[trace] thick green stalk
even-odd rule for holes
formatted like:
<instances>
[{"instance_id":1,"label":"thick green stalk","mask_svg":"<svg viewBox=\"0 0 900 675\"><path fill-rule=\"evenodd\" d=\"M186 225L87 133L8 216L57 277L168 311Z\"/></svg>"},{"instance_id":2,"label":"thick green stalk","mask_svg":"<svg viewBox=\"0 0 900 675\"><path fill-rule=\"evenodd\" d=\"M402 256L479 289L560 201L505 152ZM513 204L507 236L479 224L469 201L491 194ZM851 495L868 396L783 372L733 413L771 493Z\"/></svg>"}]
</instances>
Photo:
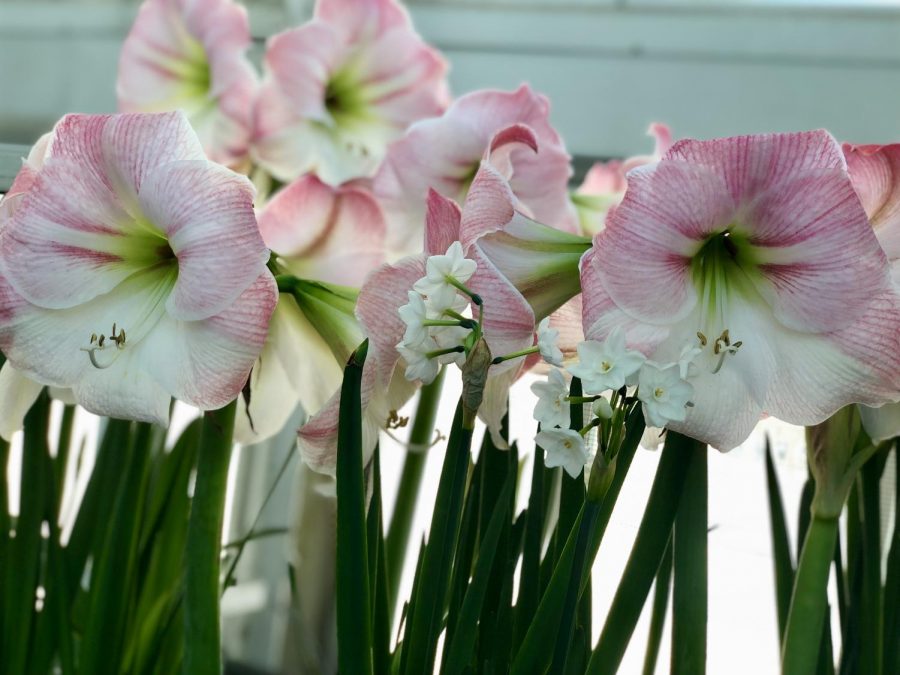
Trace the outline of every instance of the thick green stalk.
<instances>
[{"instance_id":1,"label":"thick green stalk","mask_svg":"<svg viewBox=\"0 0 900 675\"><path fill-rule=\"evenodd\" d=\"M231 457L236 401L219 410L205 412L201 435L195 487L189 519L186 547L184 621L184 653L183 672L187 675L221 675L222 669L220 622L220 558L227 477Z\"/></svg>"},{"instance_id":2,"label":"thick green stalk","mask_svg":"<svg viewBox=\"0 0 900 675\"><path fill-rule=\"evenodd\" d=\"M650 624L643 668L643 675L654 675L663 633L668 605L673 567L672 543L670 539L659 567L654 585L654 594L652 606Z\"/></svg>"},{"instance_id":3,"label":"thick green stalk","mask_svg":"<svg viewBox=\"0 0 900 675\"><path fill-rule=\"evenodd\" d=\"M826 589L838 531L838 517L819 517L814 514L809 525L798 566L782 651L782 663L783 675L811 675L816 671L827 604Z\"/></svg>"},{"instance_id":4,"label":"thick green stalk","mask_svg":"<svg viewBox=\"0 0 900 675\"><path fill-rule=\"evenodd\" d=\"M682 460L689 463L683 491L678 507L673 534L673 610L671 670L672 675L700 675L706 671L707 605L708 489L707 448L705 444L694 441Z\"/></svg>"},{"instance_id":5,"label":"thick green stalk","mask_svg":"<svg viewBox=\"0 0 900 675\"><path fill-rule=\"evenodd\" d=\"M422 387L418 404L409 438L409 449L406 453L397 495L386 536L386 554L388 588L392 604L396 599L409 541L409 535L427 457L426 447L431 443L440 400L445 369L442 369L433 382Z\"/></svg>"}]
</instances>

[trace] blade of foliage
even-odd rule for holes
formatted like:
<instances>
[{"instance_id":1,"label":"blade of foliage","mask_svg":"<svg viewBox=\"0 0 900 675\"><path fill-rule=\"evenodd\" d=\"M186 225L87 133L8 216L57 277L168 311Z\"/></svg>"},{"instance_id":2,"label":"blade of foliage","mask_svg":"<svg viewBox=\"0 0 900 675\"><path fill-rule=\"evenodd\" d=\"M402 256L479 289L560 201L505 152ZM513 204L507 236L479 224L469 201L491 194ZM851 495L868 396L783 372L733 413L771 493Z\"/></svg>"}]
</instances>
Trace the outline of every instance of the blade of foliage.
<instances>
[{"instance_id":1,"label":"blade of foliage","mask_svg":"<svg viewBox=\"0 0 900 675\"><path fill-rule=\"evenodd\" d=\"M372 603L373 651L373 668L375 673L387 673L390 669L390 612L385 564L385 542L383 532L382 492L381 485L380 452L377 444L370 464L372 489L367 518L367 550L369 565L370 596Z\"/></svg>"},{"instance_id":2,"label":"blade of foliage","mask_svg":"<svg viewBox=\"0 0 900 675\"><path fill-rule=\"evenodd\" d=\"M671 536L658 570L654 584L654 593L648 637L643 667L643 675L654 675L663 633L670 591L673 562L672 542Z\"/></svg>"},{"instance_id":3,"label":"blade of foliage","mask_svg":"<svg viewBox=\"0 0 900 675\"><path fill-rule=\"evenodd\" d=\"M576 518L585 500L585 483L582 475L577 478L572 478L561 469L556 469L560 475L559 511L556 532L554 538L554 559L557 560L575 523ZM584 414L582 405L571 405L570 410L570 429L579 430L584 426ZM580 378L572 378L570 389L570 397L580 397L583 393Z\"/></svg>"},{"instance_id":4,"label":"blade of foliage","mask_svg":"<svg viewBox=\"0 0 900 675\"><path fill-rule=\"evenodd\" d=\"M791 591L793 584L794 568L790 550L790 544L784 508L771 450L770 440L767 434L765 448L767 491L772 543L779 641L783 636L789 608Z\"/></svg>"},{"instance_id":5,"label":"blade of foliage","mask_svg":"<svg viewBox=\"0 0 900 675\"><path fill-rule=\"evenodd\" d=\"M44 516L48 478L52 480L52 475L47 470L50 459L47 439L50 405L48 395L44 390L25 417L22 461L19 515L14 524L15 534L8 546L9 557L4 570L4 628L3 661L5 674L16 675L27 673L29 666L27 659L29 641L35 628L35 616L34 609L42 545L41 524Z\"/></svg>"},{"instance_id":6,"label":"blade of foliage","mask_svg":"<svg viewBox=\"0 0 900 675\"><path fill-rule=\"evenodd\" d=\"M673 608L671 672L675 675L691 675L705 672L708 610L707 596L708 558L708 484L707 447L705 443L685 439L682 461L688 464L683 490L678 506L672 537L673 561Z\"/></svg>"},{"instance_id":7,"label":"blade of foliage","mask_svg":"<svg viewBox=\"0 0 900 675\"><path fill-rule=\"evenodd\" d=\"M666 547L684 485L689 463L684 458L696 442L669 430L645 511L629 558L596 647L589 663L587 672L592 675L616 673L637 622Z\"/></svg>"},{"instance_id":8,"label":"blade of foliage","mask_svg":"<svg viewBox=\"0 0 900 675\"><path fill-rule=\"evenodd\" d=\"M478 535L478 516L480 504L480 490L476 488L481 485L485 462L479 461L471 467L468 483L470 487L466 491L461 522L452 572L448 601L447 640L452 639L459 613L468 585L476 550Z\"/></svg>"},{"instance_id":9,"label":"blade of foliage","mask_svg":"<svg viewBox=\"0 0 900 675\"><path fill-rule=\"evenodd\" d=\"M409 438L409 447L404 457L404 462L394 508L387 531L385 556L388 566L386 573L389 585L390 597L395 600L402 575L406 551L409 543L409 536L424 470L428 454L426 450L432 441L440 401L445 369L441 369L433 382L421 388L418 402Z\"/></svg>"},{"instance_id":10,"label":"blade of foliage","mask_svg":"<svg viewBox=\"0 0 900 675\"><path fill-rule=\"evenodd\" d=\"M527 508L524 514L525 518L524 547L522 559L521 579L515 612L513 640L513 650L518 651L528 626L539 605L541 589L540 576L541 553L545 511L543 505L544 489L544 479L547 472L544 462L544 450L536 445L533 461L529 499Z\"/></svg>"},{"instance_id":11,"label":"blade of foliage","mask_svg":"<svg viewBox=\"0 0 900 675\"><path fill-rule=\"evenodd\" d=\"M498 550L498 543L505 524L510 519L510 497L513 493L515 479L513 474L508 474L504 485L494 505L494 510L483 536L471 581L466 592L459 615L458 628L451 641L447 642L442 672L451 675L461 675L471 663L477 638L480 628L478 620Z\"/></svg>"},{"instance_id":12,"label":"blade of foliage","mask_svg":"<svg viewBox=\"0 0 900 675\"><path fill-rule=\"evenodd\" d=\"M889 549L884 589L883 647L883 662L885 675L900 675L900 602L896 601L900 598L900 492L895 492L894 499L894 527ZM894 444L894 463L895 475L894 480L895 490L900 491L900 445L895 439Z\"/></svg>"},{"instance_id":13,"label":"blade of foliage","mask_svg":"<svg viewBox=\"0 0 900 675\"><path fill-rule=\"evenodd\" d=\"M859 672L881 675L883 650L881 639L883 630L882 621L883 615L881 573L880 479L883 470L886 453L881 452L874 455L861 469L858 484L861 490L862 515L863 564L860 622L860 634L867 637L860 642ZM900 602L900 598L895 598L894 602Z\"/></svg>"},{"instance_id":14,"label":"blade of foliage","mask_svg":"<svg viewBox=\"0 0 900 675\"><path fill-rule=\"evenodd\" d=\"M559 565L554 566L550 580L543 593L537 612L532 619L521 646L515 656L511 672L520 674L542 672L550 665L551 653L546 648L546 637L558 626L568 582L567 572L571 567L571 561L565 562L563 557ZM598 516L592 529L588 557L592 563L598 551L607 525L644 430L644 423L641 408L637 407L630 415L626 423L626 435L616 459L616 469L611 484L603 498ZM582 580L582 594L587 584L590 568L589 564ZM574 552L575 536L570 536L572 554Z\"/></svg>"},{"instance_id":15,"label":"blade of foliage","mask_svg":"<svg viewBox=\"0 0 900 675\"><path fill-rule=\"evenodd\" d=\"M371 606L365 520L365 490L363 477L362 414L360 393L363 368L369 344L365 340L346 364L341 392L336 471L337 506L337 567L336 572L338 659L340 672L366 674L373 673L372 648Z\"/></svg>"},{"instance_id":16,"label":"blade of foliage","mask_svg":"<svg viewBox=\"0 0 900 675\"><path fill-rule=\"evenodd\" d=\"M472 429L464 428L462 403L460 401L453 421L437 493L432 521L421 570L421 578L417 582L414 611L407 618L407 627L401 671L405 673L427 673L432 669L446 603L450 572L453 567L464 497L472 433Z\"/></svg>"},{"instance_id":17,"label":"blade of foliage","mask_svg":"<svg viewBox=\"0 0 900 675\"><path fill-rule=\"evenodd\" d=\"M131 437L125 474L122 478L113 508L102 547L95 559L90 582L90 607L80 652L80 669L84 672L100 674L118 673L126 638L130 628L128 618L129 607L133 601L137 579L136 562L138 551L141 517L150 459L151 428L148 423L136 424Z\"/></svg>"},{"instance_id":18,"label":"blade of foliage","mask_svg":"<svg viewBox=\"0 0 900 675\"><path fill-rule=\"evenodd\" d=\"M583 506L582 517L579 519L574 551L569 576L569 581L565 596L559 625L556 635L555 645L550 672L565 672L574 628L575 614L581 589L581 580L584 576L587 563L587 548L589 544L590 533L593 528L599 513L600 504L594 501L586 501Z\"/></svg>"}]
</instances>

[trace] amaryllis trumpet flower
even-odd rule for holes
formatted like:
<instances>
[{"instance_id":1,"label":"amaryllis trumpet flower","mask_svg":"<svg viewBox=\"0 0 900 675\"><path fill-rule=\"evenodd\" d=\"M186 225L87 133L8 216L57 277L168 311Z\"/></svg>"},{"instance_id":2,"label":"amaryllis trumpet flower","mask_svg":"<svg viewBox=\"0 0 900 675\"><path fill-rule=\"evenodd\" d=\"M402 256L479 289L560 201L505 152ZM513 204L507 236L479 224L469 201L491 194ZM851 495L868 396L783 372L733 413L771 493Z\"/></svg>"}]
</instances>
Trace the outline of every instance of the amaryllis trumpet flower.
<instances>
[{"instance_id":1,"label":"amaryllis trumpet flower","mask_svg":"<svg viewBox=\"0 0 900 675\"><path fill-rule=\"evenodd\" d=\"M242 443L258 442L278 432L299 403L309 415L317 412L340 384L343 365L364 336L353 314L358 288L368 273L384 261L385 223L379 206L368 191L350 184L333 188L312 175L305 175L280 190L259 214L259 226L264 241L277 255L276 267L295 278L281 296L273 315L269 335L250 381L250 415L238 415L235 435Z\"/></svg>"},{"instance_id":2,"label":"amaryllis trumpet flower","mask_svg":"<svg viewBox=\"0 0 900 675\"><path fill-rule=\"evenodd\" d=\"M90 411L110 416L166 423L172 396L202 409L220 408L238 395L263 344L276 296L274 279L265 267L269 254L260 237L252 207L253 189L247 179L206 159L197 136L182 113L67 116L55 127L43 166L0 233L0 346L14 368L39 383L72 389L77 401Z\"/></svg>"},{"instance_id":3,"label":"amaryllis trumpet flower","mask_svg":"<svg viewBox=\"0 0 900 675\"><path fill-rule=\"evenodd\" d=\"M252 108L258 85L257 75L245 55L251 41L246 9L232 0L145 0L122 48L117 86L119 110L123 112L157 112L181 110L187 115L210 159L238 169L247 159L251 129Z\"/></svg>"},{"instance_id":4,"label":"amaryllis trumpet flower","mask_svg":"<svg viewBox=\"0 0 900 675\"><path fill-rule=\"evenodd\" d=\"M876 235L890 262L893 281L900 288L900 144L879 145L856 145L844 144L843 148L851 179ZM860 405L860 417L866 431L875 442L900 435L900 402L875 408Z\"/></svg>"},{"instance_id":5,"label":"amaryllis trumpet flower","mask_svg":"<svg viewBox=\"0 0 900 675\"><path fill-rule=\"evenodd\" d=\"M888 263L852 187L840 147L826 131L677 142L659 163L630 171L627 192L582 263L585 334L590 339L600 339L618 325L624 329L628 345L660 364L676 364L690 351L693 365L683 371L695 390L685 419L668 426L727 451L745 439L763 413L803 426L819 422L853 401L876 405L900 398L900 304L890 280Z\"/></svg>"},{"instance_id":6,"label":"amaryllis trumpet flower","mask_svg":"<svg viewBox=\"0 0 900 675\"><path fill-rule=\"evenodd\" d=\"M587 173L582 183L571 197L576 208L582 231L588 235L594 235L603 229L607 215L623 199L626 189L626 175L631 169L658 161L668 150L672 144L671 132L665 124L652 123L647 132L656 139L655 148L651 155L634 156L624 160L613 160L595 163Z\"/></svg>"},{"instance_id":7,"label":"amaryllis trumpet flower","mask_svg":"<svg viewBox=\"0 0 900 675\"><path fill-rule=\"evenodd\" d=\"M525 146L511 149L514 171L510 170L509 159L504 168L511 188L518 198L520 209L528 215L555 228L571 232L577 229L574 209L568 198L568 180L571 175L570 158L560 138L549 122L550 104L546 98L525 85L513 92L483 90L464 95L455 101L441 117L415 122L402 138L392 143L374 180L374 189L387 214L390 235L389 246L391 250L408 252L411 240L416 242L425 216L425 200L430 188L459 202L463 202L488 148L497 134L506 128L516 125L527 126L540 148L540 154Z\"/></svg>"},{"instance_id":8,"label":"amaryllis trumpet flower","mask_svg":"<svg viewBox=\"0 0 900 675\"><path fill-rule=\"evenodd\" d=\"M287 181L311 170L328 183L337 184L352 178L370 175L379 163L389 142L403 133L407 126L418 119L440 114L448 102L445 61L416 34L405 10L394 0L318 0L311 22L272 37L268 42L265 61L267 73L255 110L254 155L259 164L280 180Z\"/></svg>"}]
</instances>

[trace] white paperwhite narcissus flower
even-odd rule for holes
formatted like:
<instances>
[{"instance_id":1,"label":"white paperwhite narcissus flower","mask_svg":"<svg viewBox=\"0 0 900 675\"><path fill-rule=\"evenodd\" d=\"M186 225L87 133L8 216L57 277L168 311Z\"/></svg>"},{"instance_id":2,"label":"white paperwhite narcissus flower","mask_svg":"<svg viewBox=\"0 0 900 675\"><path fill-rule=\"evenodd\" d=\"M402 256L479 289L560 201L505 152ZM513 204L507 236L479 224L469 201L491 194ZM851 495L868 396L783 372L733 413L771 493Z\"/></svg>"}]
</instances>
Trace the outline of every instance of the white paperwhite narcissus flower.
<instances>
[{"instance_id":1,"label":"white paperwhite narcissus flower","mask_svg":"<svg viewBox=\"0 0 900 675\"><path fill-rule=\"evenodd\" d=\"M559 330L550 327L550 317L546 317L538 324L537 337L537 345L542 358L549 364L561 367L563 362L563 356L562 352L558 346Z\"/></svg>"},{"instance_id":2,"label":"white paperwhite narcissus flower","mask_svg":"<svg viewBox=\"0 0 900 675\"><path fill-rule=\"evenodd\" d=\"M618 327L613 329L602 343L590 339L576 346L580 362L567 368L570 374L581 379L584 393L597 394L607 390L616 390L625 385L629 377L636 373L646 359L640 352L627 350L624 333Z\"/></svg>"},{"instance_id":3,"label":"white paperwhite narcissus flower","mask_svg":"<svg viewBox=\"0 0 900 675\"><path fill-rule=\"evenodd\" d=\"M92 413L166 424L172 397L205 410L220 408L238 396L262 347L278 292L266 265L269 254L260 236L253 211L253 189L247 179L207 160L196 135L182 113L118 115L68 115L55 128L43 166L0 233L0 294L4 310L0 319L0 348L17 371L42 384L72 389L77 401Z\"/></svg>"},{"instance_id":4,"label":"white paperwhite narcissus flower","mask_svg":"<svg viewBox=\"0 0 900 675\"><path fill-rule=\"evenodd\" d=\"M256 74L245 53L252 44L246 8L232 0L145 0L129 34L123 43L117 85L119 110L123 112L160 112L181 110L187 115L210 159L236 168L248 159L252 109L258 85Z\"/></svg>"},{"instance_id":5,"label":"white paperwhite narcissus flower","mask_svg":"<svg viewBox=\"0 0 900 675\"><path fill-rule=\"evenodd\" d=\"M422 295L414 291L408 291L408 304L399 307L398 311L406 327L402 344L411 349L420 347L429 339L429 327L423 324L429 318L425 301Z\"/></svg>"},{"instance_id":6,"label":"white paperwhite narcissus flower","mask_svg":"<svg viewBox=\"0 0 900 675\"><path fill-rule=\"evenodd\" d=\"M679 364L661 365L647 360L640 369L637 396L642 403L645 420L648 425L663 428L671 421L682 422L686 417L686 409L694 394L693 386L681 378Z\"/></svg>"},{"instance_id":7,"label":"white paperwhite narcissus flower","mask_svg":"<svg viewBox=\"0 0 900 675\"><path fill-rule=\"evenodd\" d=\"M419 380L424 384L429 384L433 382L438 373L441 365L437 359L432 357L426 352L406 347L404 343L399 343L396 348L406 363L405 377L409 380Z\"/></svg>"},{"instance_id":8,"label":"white paperwhite narcissus flower","mask_svg":"<svg viewBox=\"0 0 900 675\"><path fill-rule=\"evenodd\" d=\"M535 443L545 450L545 465L549 468L562 467L573 479L580 476L589 457L584 439L578 431L567 429L550 429L539 432L535 438Z\"/></svg>"},{"instance_id":9,"label":"white paperwhite narcissus flower","mask_svg":"<svg viewBox=\"0 0 900 675\"><path fill-rule=\"evenodd\" d=\"M442 310L451 306L458 292L457 284L465 284L475 272L477 265L474 260L466 258L460 242L455 240L443 255L432 255L426 261L426 275L414 284L414 290L428 297L429 303L433 308Z\"/></svg>"},{"instance_id":10,"label":"white paperwhite narcissus flower","mask_svg":"<svg viewBox=\"0 0 900 675\"><path fill-rule=\"evenodd\" d=\"M556 369L551 369L547 381L539 381L531 384L531 390L538 398L533 414L534 419L541 423L543 429L550 429L556 426L566 428L570 423L570 405L567 399L569 393L567 384L562 372Z\"/></svg>"}]
</instances>

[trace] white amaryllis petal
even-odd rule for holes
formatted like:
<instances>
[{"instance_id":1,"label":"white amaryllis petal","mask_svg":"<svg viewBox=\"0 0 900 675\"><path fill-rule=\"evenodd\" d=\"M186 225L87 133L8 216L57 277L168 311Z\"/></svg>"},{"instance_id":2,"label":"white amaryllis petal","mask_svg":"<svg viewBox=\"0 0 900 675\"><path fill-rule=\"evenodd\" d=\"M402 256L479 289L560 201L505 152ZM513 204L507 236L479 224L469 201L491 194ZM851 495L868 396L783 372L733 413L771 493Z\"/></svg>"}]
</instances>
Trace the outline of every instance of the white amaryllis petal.
<instances>
[{"instance_id":1,"label":"white amaryllis petal","mask_svg":"<svg viewBox=\"0 0 900 675\"><path fill-rule=\"evenodd\" d=\"M567 399L569 394L568 385L561 371L555 368L550 370L547 381L534 382L531 386L531 390L538 398L533 414L534 419L541 423L543 429L550 429L556 427L568 428L570 421L570 405Z\"/></svg>"},{"instance_id":2,"label":"white amaryllis petal","mask_svg":"<svg viewBox=\"0 0 900 675\"><path fill-rule=\"evenodd\" d=\"M252 42L245 8L231 0L145 0L122 49L117 86L119 109L124 112L157 112L181 110L187 115L210 159L234 167L246 160L249 145L251 114L258 84L256 74L245 55Z\"/></svg>"},{"instance_id":3,"label":"white amaryllis petal","mask_svg":"<svg viewBox=\"0 0 900 675\"><path fill-rule=\"evenodd\" d=\"M27 377L14 368L10 363L6 362L0 370L0 438L8 442L11 440L12 435L23 427L24 418L28 411L37 399L44 386Z\"/></svg>"},{"instance_id":4,"label":"white amaryllis petal","mask_svg":"<svg viewBox=\"0 0 900 675\"><path fill-rule=\"evenodd\" d=\"M165 423L172 396L203 409L216 409L236 398L262 346L277 295L274 280L265 268L267 256L252 212L252 191L245 180L197 157L198 141L181 113L160 115L68 116L56 127L43 168L0 235L0 290L6 310L0 322L0 345L12 365L38 382L72 389L79 404L98 414ZM25 263L32 254L48 264L42 279ZM193 199L182 198L189 189Z\"/></svg>"},{"instance_id":5,"label":"white amaryllis petal","mask_svg":"<svg viewBox=\"0 0 900 675\"><path fill-rule=\"evenodd\" d=\"M589 457L583 437L577 431L569 429L550 429L539 432L535 438L535 443L545 450L544 464L549 468L562 467L573 478L578 478L584 470L584 466Z\"/></svg>"},{"instance_id":6,"label":"white amaryllis petal","mask_svg":"<svg viewBox=\"0 0 900 675\"><path fill-rule=\"evenodd\" d=\"M859 406L859 411L862 424L866 432L873 442L879 442L900 436L900 402L886 404L878 408L874 408L867 406Z\"/></svg>"}]
</instances>

